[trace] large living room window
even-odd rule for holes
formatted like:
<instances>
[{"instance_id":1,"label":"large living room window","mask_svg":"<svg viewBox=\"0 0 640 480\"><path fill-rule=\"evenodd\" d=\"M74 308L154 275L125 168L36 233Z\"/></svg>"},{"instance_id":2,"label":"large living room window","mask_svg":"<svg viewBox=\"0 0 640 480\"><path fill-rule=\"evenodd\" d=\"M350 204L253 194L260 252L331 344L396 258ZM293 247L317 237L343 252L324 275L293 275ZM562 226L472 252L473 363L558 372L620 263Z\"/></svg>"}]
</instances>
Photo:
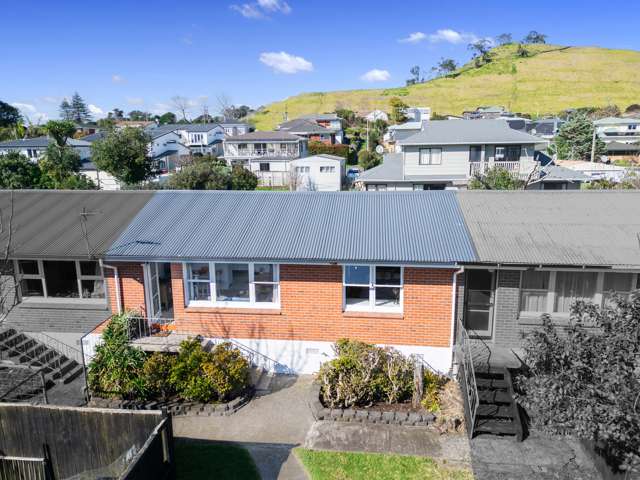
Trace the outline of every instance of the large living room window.
<instances>
[{"instance_id":1,"label":"large living room window","mask_svg":"<svg viewBox=\"0 0 640 480\"><path fill-rule=\"evenodd\" d=\"M543 313L550 313L565 316L569 314L573 303L579 300L603 306L611 306L615 294L628 299L632 291L638 288L639 275L632 273L605 272L549 271L530 271L522 271L521 280L520 311L522 315L539 315Z\"/></svg>"},{"instance_id":2,"label":"large living room window","mask_svg":"<svg viewBox=\"0 0 640 480\"><path fill-rule=\"evenodd\" d=\"M393 266L345 265L343 273L344 304L345 310L366 311L379 311L398 312L402 310L403 272L402 267Z\"/></svg>"},{"instance_id":3,"label":"large living room window","mask_svg":"<svg viewBox=\"0 0 640 480\"><path fill-rule=\"evenodd\" d=\"M185 293L188 305L215 306L277 306L279 302L279 270L277 264L255 263L228 263L199 262L184 264Z\"/></svg>"},{"instance_id":4,"label":"large living room window","mask_svg":"<svg viewBox=\"0 0 640 480\"><path fill-rule=\"evenodd\" d=\"M104 280L99 262L93 261L44 260L16 260L16 270L22 298L71 299L105 299Z\"/></svg>"}]
</instances>

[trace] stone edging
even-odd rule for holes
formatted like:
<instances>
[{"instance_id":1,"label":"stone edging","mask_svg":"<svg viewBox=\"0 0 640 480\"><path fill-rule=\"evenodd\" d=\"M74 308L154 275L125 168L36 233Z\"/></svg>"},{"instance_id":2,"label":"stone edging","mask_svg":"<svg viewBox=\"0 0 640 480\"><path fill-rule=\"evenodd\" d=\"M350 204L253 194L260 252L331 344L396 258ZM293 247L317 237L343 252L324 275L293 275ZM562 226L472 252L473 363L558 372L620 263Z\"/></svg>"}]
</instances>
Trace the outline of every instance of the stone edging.
<instances>
[{"instance_id":1,"label":"stone edging","mask_svg":"<svg viewBox=\"0 0 640 480\"><path fill-rule=\"evenodd\" d=\"M160 410L165 407L168 412L175 416L181 415L188 416L228 416L233 414L249 402L252 398L254 393L253 389L249 389L248 391L227 403L213 404L206 404L194 402L177 402L177 401L165 403L159 401L141 402L127 400L103 398L95 396L92 397L88 404L89 407L98 408L126 409L133 410Z\"/></svg>"},{"instance_id":2,"label":"stone edging","mask_svg":"<svg viewBox=\"0 0 640 480\"><path fill-rule=\"evenodd\" d=\"M415 412L385 412L362 409L352 409L328 408L324 407L320 401L320 393L321 387L318 382L314 382L310 389L310 407L316 420L369 423L382 424L389 424L409 426L426 426L434 424L436 419L435 415L427 412L423 413Z\"/></svg>"}]
</instances>

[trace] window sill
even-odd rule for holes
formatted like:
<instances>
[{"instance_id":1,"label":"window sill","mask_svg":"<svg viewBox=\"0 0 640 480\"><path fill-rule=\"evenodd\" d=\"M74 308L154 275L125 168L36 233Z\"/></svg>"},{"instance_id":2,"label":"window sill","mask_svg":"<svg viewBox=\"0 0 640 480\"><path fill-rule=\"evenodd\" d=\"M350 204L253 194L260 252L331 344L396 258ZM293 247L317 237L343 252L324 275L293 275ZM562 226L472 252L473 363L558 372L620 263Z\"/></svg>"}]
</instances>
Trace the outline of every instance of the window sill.
<instances>
[{"instance_id":1,"label":"window sill","mask_svg":"<svg viewBox=\"0 0 640 480\"><path fill-rule=\"evenodd\" d=\"M219 306L213 305L187 305L185 308L185 313L212 313L250 315L281 315L281 310L280 306L254 306L256 305L242 307L234 306L235 307L225 306Z\"/></svg>"},{"instance_id":2,"label":"window sill","mask_svg":"<svg viewBox=\"0 0 640 480\"><path fill-rule=\"evenodd\" d=\"M362 310L345 310L343 313L343 317L356 318L356 317L363 318L388 318L403 319L405 315L401 312L380 311Z\"/></svg>"},{"instance_id":3,"label":"window sill","mask_svg":"<svg viewBox=\"0 0 640 480\"><path fill-rule=\"evenodd\" d=\"M518 325L542 326L543 322L541 318L543 314L536 315L529 313L527 314L520 314L518 318ZM565 315L561 314L553 314L549 316L555 325L562 326L568 326L570 323L570 318L568 314Z\"/></svg>"},{"instance_id":4,"label":"window sill","mask_svg":"<svg viewBox=\"0 0 640 480\"><path fill-rule=\"evenodd\" d=\"M45 299L30 298L26 299L23 299L19 306L22 309L48 309L71 310L84 310L107 311L108 307L106 300L90 300Z\"/></svg>"}]
</instances>

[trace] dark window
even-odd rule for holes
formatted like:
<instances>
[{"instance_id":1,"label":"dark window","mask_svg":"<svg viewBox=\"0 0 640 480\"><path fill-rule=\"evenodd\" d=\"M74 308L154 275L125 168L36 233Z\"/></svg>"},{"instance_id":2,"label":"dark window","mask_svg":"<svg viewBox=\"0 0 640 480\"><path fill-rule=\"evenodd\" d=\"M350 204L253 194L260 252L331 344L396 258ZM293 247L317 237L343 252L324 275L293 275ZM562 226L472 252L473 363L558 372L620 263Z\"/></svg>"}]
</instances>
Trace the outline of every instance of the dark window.
<instances>
[{"instance_id":1,"label":"dark window","mask_svg":"<svg viewBox=\"0 0 640 480\"><path fill-rule=\"evenodd\" d=\"M21 279L20 284L21 292L24 297L32 297L36 296L40 297L44 296L43 285L41 279Z\"/></svg>"},{"instance_id":2,"label":"dark window","mask_svg":"<svg viewBox=\"0 0 640 480\"><path fill-rule=\"evenodd\" d=\"M39 275L38 265L37 261L33 260L18 260L19 270L21 274L30 275Z\"/></svg>"},{"instance_id":3,"label":"dark window","mask_svg":"<svg viewBox=\"0 0 640 480\"><path fill-rule=\"evenodd\" d=\"M509 146L506 148L506 152L505 161L516 162L520 160L521 152L521 146Z\"/></svg>"},{"instance_id":4,"label":"dark window","mask_svg":"<svg viewBox=\"0 0 640 480\"><path fill-rule=\"evenodd\" d=\"M479 162L481 161L482 151L482 147L473 145L474 146L470 146L470 157L469 161L472 162Z\"/></svg>"},{"instance_id":5,"label":"dark window","mask_svg":"<svg viewBox=\"0 0 640 480\"><path fill-rule=\"evenodd\" d=\"M445 184L425 184L425 190L444 190L446 186Z\"/></svg>"},{"instance_id":6,"label":"dark window","mask_svg":"<svg viewBox=\"0 0 640 480\"><path fill-rule=\"evenodd\" d=\"M260 171L270 171L270 164L268 163L260 163L259 165Z\"/></svg>"},{"instance_id":7,"label":"dark window","mask_svg":"<svg viewBox=\"0 0 640 480\"><path fill-rule=\"evenodd\" d=\"M48 297L73 298L79 297L78 286L75 261L44 261L43 265Z\"/></svg>"}]
</instances>

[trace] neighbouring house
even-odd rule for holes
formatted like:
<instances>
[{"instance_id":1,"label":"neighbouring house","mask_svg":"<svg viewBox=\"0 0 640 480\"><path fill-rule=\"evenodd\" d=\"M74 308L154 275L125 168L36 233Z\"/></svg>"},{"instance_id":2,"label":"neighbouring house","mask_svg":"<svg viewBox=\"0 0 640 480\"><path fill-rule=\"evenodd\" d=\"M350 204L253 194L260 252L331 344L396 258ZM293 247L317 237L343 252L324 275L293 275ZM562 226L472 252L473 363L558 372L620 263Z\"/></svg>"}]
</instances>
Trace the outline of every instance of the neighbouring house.
<instances>
[{"instance_id":1,"label":"neighbouring house","mask_svg":"<svg viewBox=\"0 0 640 480\"><path fill-rule=\"evenodd\" d=\"M292 190L303 191L340 191L345 180L345 158L327 154L319 154L317 155L301 158L290 162L290 180L289 185Z\"/></svg>"},{"instance_id":2,"label":"neighbouring house","mask_svg":"<svg viewBox=\"0 0 640 480\"><path fill-rule=\"evenodd\" d=\"M344 140L343 121L336 113L326 113L324 114L310 114L299 117L299 119L310 121L333 132L335 143L341 144Z\"/></svg>"},{"instance_id":3,"label":"neighbouring house","mask_svg":"<svg viewBox=\"0 0 640 480\"><path fill-rule=\"evenodd\" d=\"M13 151L17 151L36 163L44 154L47 148L54 140L47 136L40 136L40 137L11 140L0 142L0 155ZM79 155L81 160L89 159L91 155L90 147L90 143L83 139L79 141L70 137L67 141L67 145L71 146Z\"/></svg>"},{"instance_id":4,"label":"neighbouring house","mask_svg":"<svg viewBox=\"0 0 640 480\"><path fill-rule=\"evenodd\" d=\"M120 119L122 120L115 120L115 127L119 129L123 129L128 127L133 128L140 128L144 129L152 126L156 124L156 122L151 120L144 121L140 120L126 120Z\"/></svg>"},{"instance_id":5,"label":"neighbouring house","mask_svg":"<svg viewBox=\"0 0 640 480\"><path fill-rule=\"evenodd\" d=\"M623 143L640 143L640 119L628 117L628 118L607 117L594 121L597 135L607 144L612 142Z\"/></svg>"},{"instance_id":6,"label":"neighbouring house","mask_svg":"<svg viewBox=\"0 0 640 480\"><path fill-rule=\"evenodd\" d=\"M431 117L431 107L408 107L403 111L406 117L408 122L422 122L429 121Z\"/></svg>"},{"instance_id":7,"label":"neighbouring house","mask_svg":"<svg viewBox=\"0 0 640 480\"><path fill-rule=\"evenodd\" d=\"M226 120L218 124L224 129L224 133L225 137L241 135L248 133L254 129L250 124L238 121L230 120Z\"/></svg>"},{"instance_id":8,"label":"neighbouring house","mask_svg":"<svg viewBox=\"0 0 640 480\"><path fill-rule=\"evenodd\" d=\"M284 187L289 185L290 167L290 161L307 156L308 139L282 131L255 131L246 134L225 138L224 143L224 159L230 165L242 165L257 175L260 186L277 187Z\"/></svg>"},{"instance_id":9,"label":"neighbouring house","mask_svg":"<svg viewBox=\"0 0 640 480\"><path fill-rule=\"evenodd\" d=\"M197 155L204 155L206 154L219 156L222 155L222 142L225 136L225 130L221 125L214 123L202 123L198 124L171 124L159 125L153 124L144 130L153 137L158 138L171 133L177 135L180 143L190 151L186 154Z\"/></svg>"},{"instance_id":10,"label":"neighbouring house","mask_svg":"<svg viewBox=\"0 0 640 480\"><path fill-rule=\"evenodd\" d=\"M361 115L364 119L373 122L380 120L387 122L389 121L389 117L388 114L384 111L376 109L377 110L371 110L373 111Z\"/></svg>"},{"instance_id":11,"label":"neighbouring house","mask_svg":"<svg viewBox=\"0 0 640 480\"><path fill-rule=\"evenodd\" d=\"M278 131L288 132L295 135L306 138L309 142L319 142L331 145L341 142L336 141L336 131L325 127L313 121L304 119L295 119L281 124L277 127Z\"/></svg>"},{"instance_id":12,"label":"neighbouring house","mask_svg":"<svg viewBox=\"0 0 640 480\"><path fill-rule=\"evenodd\" d=\"M88 354L100 340L101 322L113 312L137 310L147 325L164 325L163 344L177 343L187 335L198 335L215 340L229 339L250 353L253 362L300 373L312 373L333 356L332 343L344 337L395 347L406 354L418 354L433 367L446 373L461 359L457 342L463 333L478 345L483 362L501 366L516 366L523 333L541 325L541 314L549 314L557 323L567 323L572 302L582 299L606 306L614 291L625 296L637 288L640 268L638 191L546 191L334 192L147 191L136 192L0 191L0 213L4 225L14 224L4 285L10 292L5 308L5 324L26 332L44 332L72 345L85 332L83 347ZM0 234L0 242L7 242L7 230Z\"/></svg>"},{"instance_id":13,"label":"neighbouring house","mask_svg":"<svg viewBox=\"0 0 640 480\"><path fill-rule=\"evenodd\" d=\"M94 134L102 130L100 128L96 123L88 123L84 124L76 124L75 126L76 130L76 134L80 134L83 138L84 136Z\"/></svg>"},{"instance_id":14,"label":"neighbouring house","mask_svg":"<svg viewBox=\"0 0 640 480\"><path fill-rule=\"evenodd\" d=\"M535 149L546 147L546 141L532 135L512 129L505 120L440 120L425 123L420 131L398 142L400 153L385 155L383 163L379 166L364 172L357 178L360 189L381 190L442 189L450 187L465 188L469 181L474 175L484 173L493 167L501 167L522 178L526 179L539 166L534 158Z\"/></svg>"},{"instance_id":15,"label":"neighbouring house","mask_svg":"<svg viewBox=\"0 0 640 480\"><path fill-rule=\"evenodd\" d=\"M605 144L606 148L606 152L605 159L610 162L626 162L640 164L640 141L633 143L624 143L622 142L614 141Z\"/></svg>"},{"instance_id":16,"label":"neighbouring house","mask_svg":"<svg viewBox=\"0 0 640 480\"><path fill-rule=\"evenodd\" d=\"M528 179L530 183L525 187L529 190L580 190L583 183L591 182L591 177L577 171L564 167L553 164L548 164L540 167L535 178Z\"/></svg>"},{"instance_id":17,"label":"neighbouring house","mask_svg":"<svg viewBox=\"0 0 640 480\"><path fill-rule=\"evenodd\" d=\"M616 165L609 163L570 160L563 161L556 161L557 165L583 174L590 178L590 180L609 180L615 182L621 182L632 170L626 167Z\"/></svg>"},{"instance_id":18,"label":"neighbouring house","mask_svg":"<svg viewBox=\"0 0 640 480\"><path fill-rule=\"evenodd\" d=\"M463 118L468 120L485 119L497 119L502 118L514 117L515 115L502 106L485 106L481 107L477 107L476 110L470 111L464 111L462 115Z\"/></svg>"},{"instance_id":19,"label":"neighbouring house","mask_svg":"<svg viewBox=\"0 0 640 480\"><path fill-rule=\"evenodd\" d=\"M120 182L110 174L104 171L98 169L96 165L89 159L86 159L82 161L80 168L80 173L91 179L96 186L101 190L119 190L121 187Z\"/></svg>"},{"instance_id":20,"label":"neighbouring house","mask_svg":"<svg viewBox=\"0 0 640 480\"><path fill-rule=\"evenodd\" d=\"M551 118L549 119L544 119L532 121L528 121L526 125L526 131L531 134L538 136L546 140L552 140L558 133L560 129L565 122L564 120L557 118Z\"/></svg>"},{"instance_id":21,"label":"neighbouring house","mask_svg":"<svg viewBox=\"0 0 640 480\"><path fill-rule=\"evenodd\" d=\"M431 115L431 111L430 107L409 107L403 111L407 118L406 122L401 124L391 125L387 128L387 132L383 136L383 143L387 150L391 151L400 152L400 142L413 135L423 130L429 121Z\"/></svg>"}]
</instances>

